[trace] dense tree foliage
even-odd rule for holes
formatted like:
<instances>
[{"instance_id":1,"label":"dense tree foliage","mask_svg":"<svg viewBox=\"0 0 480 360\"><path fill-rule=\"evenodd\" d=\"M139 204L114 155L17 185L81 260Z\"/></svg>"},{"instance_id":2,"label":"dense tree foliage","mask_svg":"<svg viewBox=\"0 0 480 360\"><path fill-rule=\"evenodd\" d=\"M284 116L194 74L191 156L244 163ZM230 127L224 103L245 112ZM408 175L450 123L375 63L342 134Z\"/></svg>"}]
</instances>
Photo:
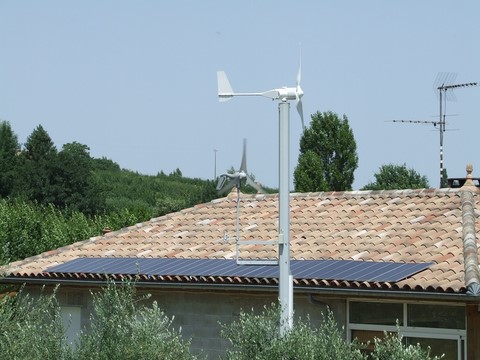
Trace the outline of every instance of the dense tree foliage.
<instances>
[{"instance_id":1,"label":"dense tree foliage","mask_svg":"<svg viewBox=\"0 0 480 360\"><path fill-rule=\"evenodd\" d=\"M17 136L14 133L9 123L5 121L1 121L0 124L0 197L8 196L13 190L16 174L18 167L18 162L17 153L20 149Z\"/></svg>"},{"instance_id":2,"label":"dense tree foliage","mask_svg":"<svg viewBox=\"0 0 480 360\"><path fill-rule=\"evenodd\" d=\"M43 204L54 203L55 173L57 150L51 138L43 127L39 125L28 138L24 146L24 150L20 154L20 165L18 181L19 181L19 193L14 194L24 196L27 200L36 201Z\"/></svg>"},{"instance_id":3,"label":"dense tree foliage","mask_svg":"<svg viewBox=\"0 0 480 360\"><path fill-rule=\"evenodd\" d=\"M297 319L291 331L281 338L279 335L278 326L280 319L280 312L277 305L265 307L261 315L253 311L249 312L241 311L239 319L231 324L222 324L222 336L230 342L231 346L227 351L227 360L249 360L253 359L262 360L293 359L311 360L320 359L365 360L369 359L382 360L417 360L440 359L436 357L431 357L428 349L424 349L417 345L403 346L402 338L395 334L389 334L385 333L383 338L374 339L375 348L369 356L361 349L366 349L366 344L355 342L350 344L345 341L332 313L328 311L324 314L322 323L318 327L312 326L308 320Z\"/></svg>"},{"instance_id":4,"label":"dense tree foliage","mask_svg":"<svg viewBox=\"0 0 480 360\"><path fill-rule=\"evenodd\" d=\"M58 154L56 165L54 183L54 204L62 208L73 210L77 210L90 215L99 213L105 209L105 198L98 184L93 172L93 161L89 154L89 148L85 145L75 142L64 145L62 149Z\"/></svg>"},{"instance_id":5,"label":"dense tree foliage","mask_svg":"<svg viewBox=\"0 0 480 360\"><path fill-rule=\"evenodd\" d=\"M133 359L184 360L197 358L189 351L189 340L182 337L180 331L174 329L171 318L167 317L156 302L149 302L150 295L138 296L135 291L135 284L124 282L117 284L111 280L106 287L92 293L94 311L90 318L90 327L84 327L73 347L68 344L64 335L66 331L56 297L56 289L50 293L45 290L37 297L30 296L23 288L0 298L0 359L61 360L82 360ZM423 348L419 345L404 345L402 337L395 333L384 333L383 337L374 339L374 348L368 356L363 350L368 346L357 342L349 343L343 339L342 331L336 322L332 312L327 311L320 325L314 326L306 319L296 319L293 329L280 338L278 329L280 313L277 305L265 306L261 313L240 311L239 319L229 324L222 324L221 335L231 343L227 351L226 360L267 360L290 359L312 360L317 359L366 360L437 360L442 357L432 357L428 348Z\"/></svg>"},{"instance_id":6,"label":"dense tree foliage","mask_svg":"<svg viewBox=\"0 0 480 360\"><path fill-rule=\"evenodd\" d=\"M91 318L91 329L81 333L76 350L74 354L74 359L82 360L133 359L181 360L196 359L189 351L189 342L182 339L180 332L173 329L172 319L168 318L154 301L150 307L143 302L148 296L142 298L135 295L135 287L131 284L125 283L120 286L111 281L102 291L93 295L94 313Z\"/></svg>"},{"instance_id":7,"label":"dense tree foliage","mask_svg":"<svg viewBox=\"0 0 480 360\"><path fill-rule=\"evenodd\" d=\"M356 143L351 129L348 122L348 118L344 115L342 119L336 114L332 112L318 112L312 115L312 120L309 128L305 129L300 141L300 151L298 163L294 173L294 178L295 190L299 192L322 191L342 191L351 190L354 179L354 172L358 165L358 158L356 150Z\"/></svg>"},{"instance_id":8,"label":"dense tree foliage","mask_svg":"<svg viewBox=\"0 0 480 360\"><path fill-rule=\"evenodd\" d=\"M17 260L101 234L102 229L106 227L114 230L201 203L209 201L217 197L214 181L184 178L179 168L168 175L161 172L155 176L144 175L120 168L118 164L106 158L95 159L90 156L88 147L77 142L67 143L58 151L46 130L40 125L31 133L22 149L9 123L3 120L0 124L0 263Z\"/></svg>"},{"instance_id":9,"label":"dense tree foliage","mask_svg":"<svg viewBox=\"0 0 480 360\"><path fill-rule=\"evenodd\" d=\"M107 214L90 217L79 211L63 211L53 205L41 205L17 199L0 199L0 264L2 264L21 259L92 237L101 234L103 229L107 227L112 230L116 230L144 220L127 208Z\"/></svg>"},{"instance_id":10,"label":"dense tree foliage","mask_svg":"<svg viewBox=\"0 0 480 360\"><path fill-rule=\"evenodd\" d=\"M94 159L94 172L98 185L102 188L106 203L107 212L114 212L124 208L130 209L142 217L149 218L163 215L212 200L218 196L215 189L215 182L208 180L185 178L178 174L178 170L168 175L161 172L154 176L142 175L136 172L120 169L112 163L108 165L108 159Z\"/></svg>"},{"instance_id":11,"label":"dense tree foliage","mask_svg":"<svg viewBox=\"0 0 480 360\"><path fill-rule=\"evenodd\" d=\"M64 144L61 151L57 150L47 131L40 124L29 136L21 151L17 139L8 122L3 121L0 126L0 197L8 197L19 198L43 205L53 204L61 209L72 211L79 211L90 216L114 212L127 208L145 218L158 216L203 202L209 201L217 196L214 181L185 178L179 168L166 176L162 171L155 176L144 175L120 168L118 164L106 158L95 159L90 156L89 149L86 145L75 142Z\"/></svg>"},{"instance_id":12,"label":"dense tree foliage","mask_svg":"<svg viewBox=\"0 0 480 360\"><path fill-rule=\"evenodd\" d=\"M448 182L448 178L447 169L445 168L443 168L442 171L441 181L440 188L448 188L449 186Z\"/></svg>"},{"instance_id":13,"label":"dense tree foliage","mask_svg":"<svg viewBox=\"0 0 480 360\"><path fill-rule=\"evenodd\" d=\"M22 289L16 294L0 298L0 359L37 360L87 360L128 359L183 360L196 358L189 351L189 342L182 339L180 333L171 326L172 320L165 315L154 301L150 307L141 302L142 298L136 296L134 286L125 282L118 286L112 282L99 292L93 295L94 313L91 318L91 329L83 329L75 346L71 347L65 338L65 330L59 306L56 300L56 291L48 295L45 290L38 298L33 298Z\"/></svg>"},{"instance_id":14,"label":"dense tree foliage","mask_svg":"<svg viewBox=\"0 0 480 360\"><path fill-rule=\"evenodd\" d=\"M390 190L409 189L428 188L429 186L427 177L421 175L413 169L408 169L406 164L400 165L388 164L386 165L382 165L377 173L375 173L375 181L366 185L362 190Z\"/></svg>"},{"instance_id":15,"label":"dense tree foliage","mask_svg":"<svg viewBox=\"0 0 480 360\"><path fill-rule=\"evenodd\" d=\"M60 360L67 359L70 353L70 350L64 338L64 329L59 307L54 294L50 294L42 293L39 298L34 298L20 290L19 294L13 292L0 299L0 359L16 359L20 360L27 359L37 360L44 359L56 359Z\"/></svg>"}]
</instances>

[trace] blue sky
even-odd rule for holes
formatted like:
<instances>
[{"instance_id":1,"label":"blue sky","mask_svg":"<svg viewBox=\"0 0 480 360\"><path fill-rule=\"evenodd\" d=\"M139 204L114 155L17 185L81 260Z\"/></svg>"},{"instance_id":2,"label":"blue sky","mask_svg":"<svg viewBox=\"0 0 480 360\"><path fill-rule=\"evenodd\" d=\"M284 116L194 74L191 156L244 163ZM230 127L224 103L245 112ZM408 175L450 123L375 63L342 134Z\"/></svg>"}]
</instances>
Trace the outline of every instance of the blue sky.
<instances>
[{"instance_id":1,"label":"blue sky","mask_svg":"<svg viewBox=\"0 0 480 360\"><path fill-rule=\"evenodd\" d=\"M46 129L59 149L66 143L76 141L88 145L92 156L110 158L122 167L145 174L168 173L178 168L188 177L213 178L215 148L217 174L240 163L243 137L248 139L248 170L255 174L257 180L270 187L278 187L278 104L265 98L238 98L219 104L217 97L216 70L225 70L236 92L257 92L295 84L301 42L303 103L306 123L316 111L330 111L347 116L356 140L359 160L353 187L357 190L373 179L382 164L404 164L427 176L431 186L437 187L439 180L439 134L433 125L391 123L393 119L435 121L439 111L438 94L433 90L436 77L441 72L457 73L455 83L480 82L480 2L476 0L454 1L437 0L411 1L135 1L36 1L0 0L0 119L9 121L22 143L39 123ZM477 153L480 128L480 86L455 90L456 101L447 102L447 114L457 114L447 118L447 131L444 138L445 164L449 177L464 177L466 163L473 163L475 176L480 177L480 163ZM301 125L292 103L290 132L292 173L297 163Z\"/></svg>"}]
</instances>

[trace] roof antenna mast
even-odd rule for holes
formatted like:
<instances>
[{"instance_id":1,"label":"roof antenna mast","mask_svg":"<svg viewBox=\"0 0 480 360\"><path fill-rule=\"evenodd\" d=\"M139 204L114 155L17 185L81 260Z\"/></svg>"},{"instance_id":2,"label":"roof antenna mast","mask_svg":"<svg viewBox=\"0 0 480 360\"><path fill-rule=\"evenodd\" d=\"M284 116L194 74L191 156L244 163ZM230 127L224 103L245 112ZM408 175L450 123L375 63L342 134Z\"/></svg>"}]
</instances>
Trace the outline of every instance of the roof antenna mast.
<instances>
[{"instance_id":1,"label":"roof antenna mast","mask_svg":"<svg viewBox=\"0 0 480 360\"><path fill-rule=\"evenodd\" d=\"M445 131L445 123L446 101L457 101L454 92L453 94L453 89L458 88L463 88L467 87L478 86L478 83L476 82L457 84L453 84L455 80L457 75L456 73L443 72L438 74L434 83L434 87L438 90L439 102L439 118L440 146L440 187L442 186L443 170L443 134Z\"/></svg>"},{"instance_id":2,"label":"roof antenna mast","mask_svg":"<svg viewBox=\"0 0 480 360\"><path fill-rule=\"evenodd\" d=\"M456 88L465 87L478 86L477 82L458 84L451 84L455 81L457 74L455 73L444 72L438 74L434 83L434 91L438 90L439 102L439 121L407 120L392 120L392 122L423 124L433 124L435 128L438 126L440 137L440 169L439 188L442 187L444 167L443 162L444 154L443 156L444 133L446 130L446 101L456 101L456 97L452 89Z\"/></svg>"}]
</instances>

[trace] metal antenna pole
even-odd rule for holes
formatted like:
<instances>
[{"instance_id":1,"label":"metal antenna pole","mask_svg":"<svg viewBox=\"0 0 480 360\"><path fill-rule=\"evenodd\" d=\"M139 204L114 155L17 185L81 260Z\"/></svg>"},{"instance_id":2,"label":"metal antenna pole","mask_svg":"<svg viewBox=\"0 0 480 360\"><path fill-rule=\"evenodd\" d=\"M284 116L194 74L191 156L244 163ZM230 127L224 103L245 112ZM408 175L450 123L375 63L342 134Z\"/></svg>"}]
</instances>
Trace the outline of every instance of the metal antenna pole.
<instances>
[{"instance_id":1,"label":"metal antenna pole","mask_svg":"<svg viewBox=\"0 0 480 360\"><path fill-rule=\"evenodd\" d=\"M288 101L282 100L279 104L279 297L281 309L280 328L280 336L284 336L293 326L293 280L290 267L290 212L289 171L289 111L290 105Z\"/></svg>"},{"instance_id":2,"label":"metal antenna pole","mask_svg":"<svg viewBox=\"0 0 480 360\"><path fill-rule=\"evenodd\" d=\"M449 84L445 85L445 81L442 85L437 87L439 91L439 95L440 111L439 115L440 137L440 183L439 188L442 184L443 172L443 134L445 130L445 112L443 111L446 106L447 94L447 90L451 89L460 88L476 86L480 85L476 82L457 84ZM443 101L445 101L445 105L443 105ZM452 97L452 93L448 93L451 95Z\"/></svg>"},{"instance_id":3,"label":"metal antenna pole","mask_svg":"<svg viewBox=\"0 0 480 360\"><path fill-rule=\"evenodd\" d=\"M444 117L442 115L442 111L443 107L442 102L442 89L439 89L439 98L440 102L439 115L439 123L440 143L440 173L439 188L443 187L442 186L443 172L443 134L445 127L444 121Z\"/></svg>"}]
</instances>

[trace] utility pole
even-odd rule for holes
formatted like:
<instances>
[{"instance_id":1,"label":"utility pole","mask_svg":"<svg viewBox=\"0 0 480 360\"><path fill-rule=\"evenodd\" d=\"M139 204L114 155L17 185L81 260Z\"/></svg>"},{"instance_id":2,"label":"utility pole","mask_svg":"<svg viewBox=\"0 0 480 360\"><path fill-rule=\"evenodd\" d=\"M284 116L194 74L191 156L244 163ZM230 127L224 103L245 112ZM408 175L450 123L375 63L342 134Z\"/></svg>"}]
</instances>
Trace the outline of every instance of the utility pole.
<instances>
[{"instance_id":1,"label":"utility pole","mask_svg":"<svg viewBox=\"0 0 480 360\"><path fill-rule=\"evenodd\" d=\"M217 177L216 174L216 159L218 150L217 149L213 149L214 153L214 179L213 177L214 181Z\"/></svg>"}]
</instances>

